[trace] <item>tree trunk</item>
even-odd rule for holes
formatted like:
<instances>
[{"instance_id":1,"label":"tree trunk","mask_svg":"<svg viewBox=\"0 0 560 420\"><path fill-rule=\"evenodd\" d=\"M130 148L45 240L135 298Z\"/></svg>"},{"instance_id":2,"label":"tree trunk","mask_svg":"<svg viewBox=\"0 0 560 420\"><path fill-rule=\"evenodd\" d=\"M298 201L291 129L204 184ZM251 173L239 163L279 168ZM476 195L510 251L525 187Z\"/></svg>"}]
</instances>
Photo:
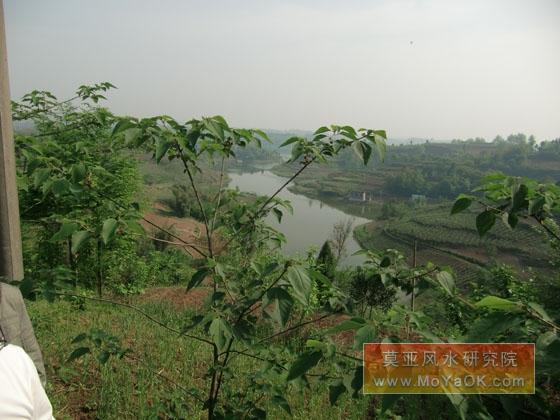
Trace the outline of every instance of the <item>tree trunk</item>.
<instances>
[{"instance_id":1,"label":"tree trunk","mask_svg":"<svg viewBox=\"0 0 560 420\"><path fill-rule=\"evenodd\" d=\"M102 275L102 241L98 238L97 245L97 286L98 296L102 298L102 284L103 280Z\"/></svg>"}]
</instances>

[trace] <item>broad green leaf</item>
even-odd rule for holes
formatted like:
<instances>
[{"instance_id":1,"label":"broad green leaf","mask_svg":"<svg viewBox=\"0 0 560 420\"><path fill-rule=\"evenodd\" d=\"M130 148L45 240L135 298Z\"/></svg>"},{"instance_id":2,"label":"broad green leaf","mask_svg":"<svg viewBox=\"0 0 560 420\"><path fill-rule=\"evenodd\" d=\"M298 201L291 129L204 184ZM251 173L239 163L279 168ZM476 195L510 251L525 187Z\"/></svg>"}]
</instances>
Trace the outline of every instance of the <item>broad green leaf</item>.
<instances>
[{"instance_id":1,"label":"broad green leaf","mask_svg":"<svg viewBox=\"0 0 560 420\"><path fill-rule=\"evenodd\" d=\"M187 291L192 289L192 288L196 287L203 281L205 277L209 274L210 270L208 267L202 267L192 276L190 281L189 282L187 287Z\"/></svg>"},{"instance_id":2,"label":"broad green leaf","mask_svg":"<svg viewBox=\"0 0 560 420\"><path fill-rule=\"evenodd\" d=\"M293 266L288 268L286 276L288 281L291 285L293 289L294 293L294 297L304 305L307 306L309 303L309 299L312 288L312 282L305 269L297 266Z\"/></svg>"},{"instance_id":3,"label":"broad green leaf","mask_svg":"<svg viewBox=\"0 0 560 420\"><path fill-rule=\"evenodd\" d=\"M514 229L517 225L519 220L516 214L504 212L503 214L502 212L502 220L507 227L511 229Z\"/></svg>"},{"instance_id":4,"label":"broad green leaf","mask_svg":"<svg viewBox=\"0 0 560 420\"><path fill-rule=\"evenodd\" d=\"M144 228L137 220L133 219L128 219L124 221L128 229L132 232L134 232L143 236L146 232Z\"/></svg>"},{"instance_id":5,"label":"broad green leaf","mask_svg":"<svg viewBox=\"0 0 560 420\"><path fill-rule=\"evenodd\" d=\"M308 348L312 348L322 352L326 352L328 347L327 344L320 341L318 340L310 339L306 341L305 347Z\"/></svg>"},{"instance_id":6,"label":"broad green leaf","mask_svg":"<svg viewBox=\"0 0 560 420\"><path fill-rule=\"evenodd\" d=\"M368 343L375 342L377 337L378 337L376 329L370 324L364 326L357 330L356 335L354 341L354 349L361 350L364 343Z\"/></svg>"},{"instance_id":7,"label":"broad green leaf","mask_svg":"<svg viewBox=\"0 0 560 420\"><path fill-rule=\"evenodd\" d=\"M499 335L510 329L515 328L521 324L524 320L519 315L506 312L490 312L472 322L464 341L469 342L479 342L483 343L488 342L494 342Z\"/></svg>"},{"instance_id":8,"label":"broad green leaf","mask_svg":"<svg viewBox=\"0 0 560 420\"><path fill-rule=\"evenodd\" d=\"M372 150L371 146L367 143L363 142L365 143L362 143L364 151L363 160L364 165L367 165L371 156L372 152Z\"/></svg>"},{"instance_id":9,"label":"broad green leaf","mask_svg":"<svg viewBox=\"0 0 560 420\"><path fill-rule=\"evenodd\" d=\"M517 312L521 311L521 303L515 302L495 296L486 296L475 304L478 307L508 312Z\"/></svg>"},{"instance_id":10,"label":"broad green leaf","mask_svg":"<svg viewBox=\"0 0 560 420\"><path fill-rule=\"evenodd\" d=\"M75 344L84 340L89 336L85 333L82 333L77 336L70 342L73 344Z\"/></svg>"},{"instance_id":11,"label":"broad green leaf","mask_svg":"<svg viewBox=\"0 0 560 420\"><path fill-rule=\"evenodd\" d=\"M211 118L224 128L229 129L229 127L226 120L220 115L216 115Z\"/></svg>"},{"instance_id":12,"label":"broad green leaf","mask_svg":"<svg viewBox=\"0 0 560 420\"><path fill-rule=\"evenodd\" d=\"M381 415L383 415L387 410L391 409L396 402L401 398L401 395L397 394L386 394L382 396L381 405Z\"/></svg>"},{"instance_id":13,"label":"broad green leaf","mask_svg":"<svg viewBox=\"0 0 560 420\"><path fill-rule=\"evenodd\" d=\"M86 169L84 165L80 163L72 166L71 171L72 182L76 184L79 183L84 180L84 179L86 175Z\"/></svg>"},{"instance_id":14,"label":"broad green leaf","mask_svg":"<svg viewBox=\"0 0 560 420\"><path fill-rule=\"evenodd\" d=\"M322 353L319 351L312 351L301 354L291 367L288 373L287 380L288 381L301 377L303 375L318 364L322 357Z\"/></svg>"},{"instance_id":15,"label":"broad green leaf","mask_svg":"<svg viewBox=\"0 0 560 420\"><path fill-rule=\"evenodd\" d=\"M387 146L385 140L377 138L375 141L376 148L380 159L382 161L384 161L386 154Z\"/></svg>"},{"instance_id":16,"label":"broad green leaf","mask_svg":"<svg viewBox=\"0 0 560 420\"><path fill-rule=\"evenodd\" d=\"M387 137L386 130L373 130L373 132L376 136L380 136L381 137L385 140L387 140Z\"/></svg>"},{"instance_id":17,"label":"broad green leaf","mask_svg":"<svg viewBox=\"0 0 560 420\"><path fill-rule=\"evenodd\" d=\"M285 411L291 416L292 414L290 406L288 402L283 396L279 395L275 395L272 399L272 403L283 409Z\"/></svg>"},{"instance_id":18,"label":"broad green leaf","mask_svg":"<svg viewBox=\"0 0 560 420\"><path fill-rule=\"evenodd\" d=\"M105 220L103 224L101 235L104 244L107 245L111 240L114 236L117 228L118 226L118 221L112 218L108 218L110 219Z\"/></svg>"},{"instance_id":19,"label":"broad green leaf","mask_svg":"<svg viewBox=\"0 0 560 420\"><path fill-rule=\"evenodd\" d=\"M367 163L365 160L364 155L365 151L364 146L361 141L354 141L352 144L352 149L361 161L365 164Z\"/></svg>"},{"instance_id":20,"label":"broad green leaf","mask_svg":"<svg viewBox=\"0 0 560 420\"><path fill-rule=\"evenodd\" d=\"M214 342L218 348L220 352L224 350L229 340L233 337L233 333L231 327L227 321L221 318L215 318L210 325L209 332Z\"/></svg>"},{"instance_id":21,"label":"broad green leaf","mask_svg":"<svg viewBox=\"0 0 560 420\"><path fill-rule=\"evenodd\" d=\"M100 364L105 364L109 359L111 355L112 354L107 351L102 351L98 356L98 358L97 358Z\"/></svg>"},{"instance_id":22,"label":"broad green leaf","mask_svg":"<svg viewBox=\"0 0 560 420\"><path fill-rule=\"evenodd\" d=\"M529 215L536 215L540 213L541 212L546 201L544 197L541 196L529 201L529 210L528 208Z\"/></svg>"},{"instance_id":23,"label":"broad green leaf","mask_svg":"<svg viewBox=\"0 0 560 420\"><path fill-rule=\"evenodd\" d=\"M87 347L79 347L72 352L67 360L67 362L70 362L79 358L85 355L86 354L90 353L90 349Z\"/></svg>"},{"instance_id":24,"label":"broad green leaf","mask_svg":"<svg viewBox=\"0 0 560 420\"><path fill-rule=\"evenodd\" d=\"M269 301L273 303L274 310L269 314L271 318L282 325L285 325L288 320L290 316L294 301L290 294L284 289L279 287L272 287L267 293L267 297Z\"/></svg>"},{"instance_id":25,"label":"broad green leaf","mask_svg":"<svg viewBox=\"0 0 560 420\"><path fill-rule=\"evenodd\" d=\"M79 227L76 223L63 223L58 231L51 237L51 241L58 241L65 240L70 237L73 233L77 231Z\"/></svg>"},{"instance_id":26,"label":"broad green leaf","mask_svg":"<svg viewBox=\"0 0 560 420\"><path fill-rule=\"evenodd\" d=\"M273 207L272 210L276 217L279 223L281 223L282 218L283 214L282 211L277 208Z\"/></svg>"},{"instance_id":27,"label":"broad green leaf","mask_svg":"<svg viewBox=\"0 0 560 420\"><path fill-rule=\"evenodd\" d=\"M534 302L530 302L529 301L528 306L536 312L541 318L547 322L553 323L554 322L550 316L549 316L545 310L540 304Z\"/></svg>"},{"instance_id":28,"label":"broad green leaf","mask_svg":"<svg viewBox=\"0 0 560 420\"><path fill-rule=\"evenodd\" d=\"M34 188L38 188L46 182L49 178L51 173L50 169L44 168L40 169L37 169L33 174L33 184Z\"/></svg>"},{"instance_id":29,"label":"broad green leaf","mask_svg":"<svg viewBox=\"0 0 560 420\"><path fill-rule=\"evenodd\" d=\"M77 231L72 234L72 242L71 253L76 254L82 246L87 240L90 236L90 232L83 230L81 231Z\"/></svg>"},{"instance_id":30,"label":"broad green leaf","mask_svg":"<svg viewBox=\"0 0 560 420\"><path fill-rule=\"evenodd\" d=\"M492 228L495 223L496 217L495 212L487 210L478 215L476 219L476 224L477 230L480 236L482 236Z\"/></svg>"},{"instance_id":31,"label":"broad green leaf","mask_svg":"<svg viewBox=\"0 0 560 420\"><path fill-rule=\"evenodd\" d=\"M470 207L472 203L472 199L471 198L466 196L462 196L457 199L454 204L451 211L451 215L453 215L463 211Z\"/></svg>"},{"instance_id":32,"label":"broad green leaf","mask_svg":"<svg viewBox=\"0 0 560 420\"><path fill-rule=\"evenodd\" d=\"M165 139L161 138L157 140L156 144L155 159L158 164L167 152L171 146L171 143Z\"/></svg>"},{"instance_id":33,"label":"broad green leaf","mask_svg":"<svg viewBox=\"0 0 560 420\"><path fill-rule=\"evenodd\" d=\"M528 206L527 198L528 192L528 188L525 184L521 184L518 188L513 197L512 204L512 212L515 212Z\"/></svg>"},{"instance_id":34,"label":"broad green leaf","mask_svg":"<svg viewBox=\"0 0 560 420\"><path fill-rule=\"evenodd\" d=\"M204 120L203 118L203 123L206 129L211 133L218 139L220 140L224 140L224 129L216 120L205 118Z\"/></svg>"},{"instance_id":35,"label":"broad green leaf","mask_svg":"<svg viewBox=\"0 0 560 420\"><path fill-rule=\"evenodd\" d=\"M559 337L555 331L548 331L542 334L537 338L536 345L537 350L542 350L546 349L549 345L555 341L559 340Z\"/></svg>"},{"instance_id":36,"label":"broad green leaf","mask_svg":"<svg viewBox=\"0 0 560 420\"><path fill-rule=\"evenodd\" d=\"M383 268L389 267L391 263L391 260L389 256L384 256L379 265Z\"/></svg>"},{"instance_id":37,"label":"broad green leaf","mask_svg":"<svg viewBox=\"0 0 560 420\"><path fill-rule=\"evenodd\" d=\"M357 398L360 394L360 392L363 386L363 366L357 366L352 373L344 376L343 382L349 392L352 392L352 397Z\"/></svg>"},{"instance_id":38,"label":"broad green leaf","mask_svg":"<svg viewBox=\"0 0 560 420\"><path fill-rule=\"evenodd\" d=\"M462 420L467 420L468 405L468 401L464 395L458 394L446 394L448 398L451 402L455 408L461 419Z\"/></svg>"},{"instance_id":39,"label":"broad green leaf","mask_svg":"<svg viewBox=\"0 0 560 420\"><path fill-rule=\"evenodd\" d=\"M269 143L271 142L271 141L268 135L263 131L259 129L253 129L254 133L256 134Z\"/></svg>"},{"instance_id":40,"label":"broad green leaf","mask_svg":"<svg viewBox=\"0 0 560 420\"><path fill-rule=\"evenodd\" d=\"M125 145L129 146L134 145L135 145L137 141L140 137L142 133L142 130L138 128L130 128L124 132L124 135Z\"/></svg>"},{"instance_id":41,"label":"broad green leaf","mask_svg":"<svg viewBox=\"0 0 560 420\"><path fill-rule=\"evenodd\" d=\"M509 417L513 419L518 418L517 415L518 411L523 408L525 402L523 396L515 395L504 395L498 397L502 406L505 410L509 416Z\"/></svg>"},{"instance_id":42,"label":"broad green leaf","mask_svg":"<svg viewBox=\"0 0 560 420\"><path fill-rule=\"evenodd\" d=\"M314 135L316 135L324 133L330 131L329 127L323 126L319 128L314 132Z\"/></svg>"},{"instance_id":43,"label":"broad green leaf","mask_svg":"<svg viewBox=\"0 0 560 420\"><path fill-rule=\"evenodd\" d=\"M332 383L329 387L329 401L331 405L335 405L339 397L346 391L346 387L344 385L342 379L338 379Z\"/></svg>"},{"instance_id":44,"label":"broad green leaf","mask_svg":"<svg viewBox=\"0 0 560 420\"><path fill-rule=\"evenodd\" d=\"M283 147L291 144L296 142L300 140L300 137L290 137L279 146L282 147Z\"/></svg>"},{"instance_id":45,"label":"broad green leaf","mask_svg":"<svg viewBox=\"0 0 560 420\"><path fill-rule=\"evenodd\" d=\"M111 135L113 136L117 134L134 126L134 125L130 120L126 119L120 119L115 125L113 128Z\"/></svg>"},{"instance_id":46,"label":"broad green leaf","mask_svg":"<svg viewBox=\"0 0 560 420\"><path fill-rule=\"evenodd\" d=\"M452 297L455 293L455 281L452 274L446 271L441 271L436 274L436 279L441 287Z\"/></svg>"}]
</instances>

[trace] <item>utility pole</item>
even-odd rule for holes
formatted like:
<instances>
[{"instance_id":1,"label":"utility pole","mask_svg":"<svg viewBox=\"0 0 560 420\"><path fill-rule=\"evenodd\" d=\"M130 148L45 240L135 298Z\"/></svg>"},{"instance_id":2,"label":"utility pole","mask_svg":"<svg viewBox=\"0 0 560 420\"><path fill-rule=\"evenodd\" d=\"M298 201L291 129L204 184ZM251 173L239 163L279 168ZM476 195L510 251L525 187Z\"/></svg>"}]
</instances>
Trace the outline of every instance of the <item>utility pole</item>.
<instances>
[{"instance_id":1,"label":"utility pole","mask_svg":"<svg viewBox=\"0 0 560 420\"><path fill-rule=\"evenodd\" d=\"M411 311L414 312L415 308L415 296L414 291L416 282L416 278L414 277L413 276L412 282L412 286L411 305ZM414 239L413 246L413 268L416 268L417 264L417 241L418 240Z\"/></svg>"},{"instance_id":2,"label":"utility pole","mask_svg":"<svg viewBox=\"0 0 560 420\"><path fill-rule=\"evenodd\" d=\"M0 0L0 278L10 281L23 279L22 250L17 187L16 182L16 167L14 146L8 71L6 36L5 32L3 0Z\"/></svg>"}]
</instances>

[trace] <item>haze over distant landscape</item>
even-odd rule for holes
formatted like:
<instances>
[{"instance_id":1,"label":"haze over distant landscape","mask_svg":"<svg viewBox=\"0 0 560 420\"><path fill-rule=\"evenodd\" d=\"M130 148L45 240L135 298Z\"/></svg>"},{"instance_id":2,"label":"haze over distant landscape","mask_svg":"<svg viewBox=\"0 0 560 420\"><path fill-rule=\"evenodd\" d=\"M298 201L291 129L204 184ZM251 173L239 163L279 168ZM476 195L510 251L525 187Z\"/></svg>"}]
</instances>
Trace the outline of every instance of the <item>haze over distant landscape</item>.
<instances>
[{"instance_id":1,"label":"haze over distant landscape","mask_svg":"<svg viewBox=\"0 0 560 420\"><path fill-rule=\"evenodd\" d=\"M222 114L234 125L281 129L311 129L334 122L387 129L392 138L419 137L441 139L482 136L488 139L513 132L533 133L539 140L557 138L560 132L560 28L560 3L556 0L531 1L480 0L459 2L437 1L259 1L145 1L5 0L5 4L12 97L16 98L33 89L49 89L61 97L69 96L82 83L110 81L120 89L110 95L109 107L116 113L136 115L170 114L183 120L194 116Z\"/></svg>"}]
</instances>

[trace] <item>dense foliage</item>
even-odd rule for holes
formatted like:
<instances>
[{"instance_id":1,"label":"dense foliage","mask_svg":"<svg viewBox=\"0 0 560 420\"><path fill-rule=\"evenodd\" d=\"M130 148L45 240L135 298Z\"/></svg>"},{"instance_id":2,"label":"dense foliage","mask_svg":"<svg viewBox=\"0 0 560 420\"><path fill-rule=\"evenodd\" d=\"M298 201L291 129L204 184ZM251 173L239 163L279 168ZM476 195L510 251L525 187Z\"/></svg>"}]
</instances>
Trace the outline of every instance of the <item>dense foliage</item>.
<instances>
[{"instance_id":1,"label":"dense foliage","mask_svg":"<svg viewBox=\"0 0 560 420\"><path fill-rule=\"evenodd\" d=\"M145 118L118 117L94 105L112 85L81 86L73 99L61 102L46 92L33 92L13 107L15 118L35 121L36 132L17 136L18 170L23 218L29 237L26 256L37 269L28 271L23 287L34 293L77 297L77 311L88 296L79 290L96 288L100 296L106 283L118 292L138 291L155 273L163 282L180 284L190 292L205 293L204 301L180 318L165 312L154 315L122 301L98 300L127 308L175 337L177 350L167 362L186 366L180 344L186 341L200 359L201 380L175 383L172 399L153 401L153 417L188 416L192 404L211 418L264 418L271 404L292 415L291 392L328 388L329 404L336 405L344 393L360 399L363 382L360 352L364 342L387 341L535 342L537 347L537 394L533 396L493 396L448 394L442 399L425 397L414 409L415 399L392 395L374 399L370 409L380 415L414 414L416 409L453 406L459 418L552 417L557 406L550 389L559 389L560 345L557 304L545 302L505 266L496 265L470 290L460 290L452 270L429 263L409 265L405 256L395 250L359 252L367 259L363 267L342 272L337 268L348 229L341 225L336 256L326 241L317 258L288 258L279 251L285 237L265 222L267 215L275 215L280 222L291 206L277 195L310 167L338 160L351 151L365 168L373 160L380 163L386 152L385 131L333 125L318 128L311 137L290 136L282 145L291 147L290 167L294 172L279 189L264 197L241 198L239 192L227 190L224 183L225 162L250 145L258 147L269 138L262 130L233 128L220 115L180 122L168 116ZM559 262L560 233L557 222L560 205L559 186L494 173L471 194L459 196L450 213L474 212L479 236L489 235L499 220L509 229L520 229L524 220L549 239L555 265ZM196 217L202 225L201 241L187 241L171 229L149 222L160 233L148 238L138 221L143 219L135 161L127 152L128 147L151 152L155 161L179 161L185 176L172 189L176 215ZM84 357L103 364L134 362L134 342L97 327L75 336L71 361ZM461 168L435 160L434 167L402 172L406 194L428 185L432 188L443 167L450 180L465 178ZM536 151L530 139L517 137L496 143L497 150ZM221 168L215 193L203 193L198 175L211 168ZM426 297L435 304L422 307L397 302L397 296ZM519 159L504 152L504 163ZM52 280L68 280L71 290ZM455 193L455 187L445 186L446 195ZM420 145L425 154L431 153L428 145ZM180 377L189 377L192 372L180 371ZM237 367L245 362L242 373Z\"/></svg>"}]
</instances>

